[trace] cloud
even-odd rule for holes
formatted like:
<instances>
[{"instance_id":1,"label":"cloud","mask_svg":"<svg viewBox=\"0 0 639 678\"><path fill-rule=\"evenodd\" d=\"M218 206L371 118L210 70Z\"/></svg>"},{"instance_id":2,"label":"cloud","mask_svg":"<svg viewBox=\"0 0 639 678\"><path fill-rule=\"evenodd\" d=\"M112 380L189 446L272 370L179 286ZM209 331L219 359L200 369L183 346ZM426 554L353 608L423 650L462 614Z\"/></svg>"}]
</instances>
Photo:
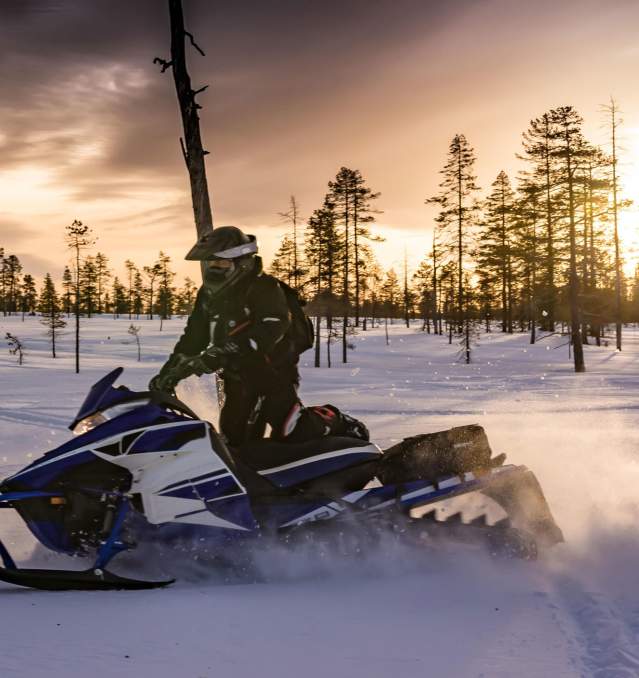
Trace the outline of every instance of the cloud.
<instances>
[{"instance_id":1,"label":"cloud","mask_svg":"<svg viewBox=\"0 0 639 678\"><path fill-rule=\"evenodd\" d=\"M37 236L39 232L38 228L34 226L29 226L18 220L13 219L5 215L0 213L0 247L5 248L5 254L11 253L18 248L26 241Z\"/></svg>"},{"instance_id":2,"label":"cloud","mask_svg":"<svg viewBox=\"0 0 639 678\"><path fill-rule=\"evenodd\" d=\"M321 203L327 182L342 164L360 168L373 189L382 191L383 223L417 231L431 228L422 200L435 190L450 136L462 130L477 150L480 181L486 186L502 166L513 171L521 132L531 117L566 100L586 109L613 91L621 92L628 120L639 106L639 100L624 82L635 70L624 44L633 44L630 28L639 17L637 3L612 0L603 12L595 0L541 1L464 0L449 4L413 0L326 0L320 3L279 0L214 3L209 0L184 0L186 22L207 54L203 58L189 47L188 58L194 86L211 85L199 98L208 175L216 223L236 223L281 232L278 215L294 192L307 215ZM76 216L104 230L104 242L112 243L125 232L133 234L119 251L136 247L143 257L153 230L180 251L189 244L193 228L188 179L178 144L181 126L171 73L161 74L152 57L169 57L167 4L158 0L4 0L0 5L0 88L0 172L41 166L47 173L47 191L33 199L33 211L50 217L42 231L43 240ZM17 232L30 222L28 196L10 215ZM625 72L613 58L623 52ZM598 45L596 60L588 44Z\"/></svg>"}]
</instances>

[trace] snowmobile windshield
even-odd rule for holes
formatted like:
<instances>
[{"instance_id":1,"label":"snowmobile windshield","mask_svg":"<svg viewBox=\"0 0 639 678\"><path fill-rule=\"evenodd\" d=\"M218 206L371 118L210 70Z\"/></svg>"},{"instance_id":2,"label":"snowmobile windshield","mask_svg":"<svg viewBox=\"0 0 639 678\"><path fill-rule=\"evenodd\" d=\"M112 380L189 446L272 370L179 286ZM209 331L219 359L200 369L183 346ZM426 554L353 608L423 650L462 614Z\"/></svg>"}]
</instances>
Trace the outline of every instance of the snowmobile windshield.
<instances>
[{"instance_id":1,"label":"snowmobile windshield","mask_svg":"<svg viewBox=\"0 0 639 678\"><path fill-rule=\"evenodd\" d=\"M81 435L87 433L101 424L133 410L146 405L150 402L150 398L143 398L112 406L92 414L82 419L75 424L72 430L75 435Z\"/></svg>"},{"instance_id":2,"label":"snowmobile windshield","mask_svg":"<svg viewBox=\"0 0 639 678\"><path fill-rule=\"evenodd\" d=\"M145 392L135 392L122 385L114 389L113 384L123 372L123 368L118 367L106 375L91 387L75 418L68 428L74 432L85 432L91 429L85 428L90 424L92 429L97 425L100 415L106 420L131 409L139 407L144 404L149 402L149 394ZM85 426L84 431L78 431L81 424ZM127 408L122 411L122 407Z\"/></svg>"}]
</instances>

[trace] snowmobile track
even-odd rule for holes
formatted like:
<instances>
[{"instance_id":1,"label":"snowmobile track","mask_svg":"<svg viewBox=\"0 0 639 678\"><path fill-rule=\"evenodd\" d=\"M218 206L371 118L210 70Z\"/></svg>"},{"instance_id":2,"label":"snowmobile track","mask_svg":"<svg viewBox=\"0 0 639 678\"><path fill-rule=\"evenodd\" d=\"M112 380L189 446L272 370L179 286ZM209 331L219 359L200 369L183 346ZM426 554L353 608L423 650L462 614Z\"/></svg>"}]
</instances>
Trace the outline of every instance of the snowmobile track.
<instances>
[{"instance_id":1,"label":"snowmobile track","mask_svg":"<svg viewBox=\"0 0 639 678\"><path fill-rule=\"evenodd\" d=\"M564 577L559 582L557 588L558 595L562 602L562 609L568 611L577 630L580 659L585 669L595 678L636 678L639 674L639 650L637 644L637 628L627 619L619 608L605 594L589 590L574 578Z\"/></svg>"}]
</instances>

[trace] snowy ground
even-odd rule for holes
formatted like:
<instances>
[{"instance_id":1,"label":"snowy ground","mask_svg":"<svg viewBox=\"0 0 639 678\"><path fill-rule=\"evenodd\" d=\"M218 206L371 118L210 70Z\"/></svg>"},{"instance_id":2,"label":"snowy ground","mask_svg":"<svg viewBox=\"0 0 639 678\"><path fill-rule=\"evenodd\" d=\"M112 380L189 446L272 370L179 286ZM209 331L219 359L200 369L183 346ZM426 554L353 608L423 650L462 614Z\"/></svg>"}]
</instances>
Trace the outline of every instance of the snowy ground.
<instances>
[{"instance_id":1,"label":"snowy ground","mask_svg":"<svg viewBox=\"0 0 639 678\"><path fill-rule=\"evenodd\" d=\"M150 592L42 593L0 585L0 677L148 676L177 678L267 676L423 677L568 677L627 678L639 675L639 500L639 333L628 329L623 354L610 347L586 347L587 374L573 375L562 338L553 337L531 347L524 336L483 335L470 367L456 362L456 349L442 339L394 324L389 347L380 329L357 335L350 364L319 370L303 367L303 398L310 403L333 403L366 420L376 441L384 445L408 435L476 422L485 426L494 451L508 453L510 461L527 464L536 472L568 541L535 563L495 562L479 553L380 553L368 561L322 564L274 559L270 583L225 585L188 576L170 589ZM84 324L82 374L72 373L71 332L60 342L61 358L50 360L42 326L33 318L0 318L0 337L10 330L26 341L26 364L19 368L6 350L0 347L0 477L69 437L66 429L88 386L117 364L126 367L124 381L133 387L145 386L181 330L184 321L170 320L160 334L158 321L140 320L144 359L139 363L127 332L129 320L92 319ZM10 510L1 515L0 533L18 557L29 558L34 545ZM198 411L214 413L203 384L189 379L182 394Z\"/></svg>"}]
</instances>

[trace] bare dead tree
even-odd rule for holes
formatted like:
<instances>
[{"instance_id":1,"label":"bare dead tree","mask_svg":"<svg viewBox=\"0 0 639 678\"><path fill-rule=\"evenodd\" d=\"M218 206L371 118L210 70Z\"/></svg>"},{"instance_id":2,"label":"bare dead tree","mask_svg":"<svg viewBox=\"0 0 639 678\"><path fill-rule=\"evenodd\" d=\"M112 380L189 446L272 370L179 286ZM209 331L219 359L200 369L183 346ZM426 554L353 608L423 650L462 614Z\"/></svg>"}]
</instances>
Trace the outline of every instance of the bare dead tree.
<instances>
[{"instance_id":1,"label":"bare dead tree","mask_svg":"<svg viewBox=\"0 0 639 678\"><path fill-rule=\"evenodd\" d=\"M9 353L18 356L18 363L21 367L23 364L24 356L25 352L23 343L18 337L14 335L9 332L6 332L5 337L9 347Z\"/></svg>"},{"instance_id":2,"label":"bare dead tree","mask_svg":"<svg viewBox=\"0 0 639 678\"><path fill-rule=\"evenodd\" d=\"M181 0L168 0L171 38L170 62L160 58L154 58L154 63L160 64L162 73L171 67L181 115L184 136L180 138L182 152L189 175L195 224L198 237L211 230L213 225L204 158L209 152L203 149L198 112L201 106L196 100L196 96L206 90L208 86L193 90L186 63L185 38L189 38L191 44L201 55L205 55L194 39L193 35L185 30L183 13Z\"/></svg>"},{"instance_id":3,"label":"bare dead tree","mask_svg":"<svg viewBox=\"0 0 639 678\"><path fill-rule=\"evenodd\" d=\"M615 321L616 347L620 352L622 348L622 295L621 262L618 221L619 206L618 189L618 128L622 121L619 114L619 106L611 96L609 105L603 107L608 116L611 139L611 151L610 162L612 173L612 198L614 233L614 259L615 281Z\"/></svg>"},{"instance_id":4,"label":"bare dead tree","mask_svg":"<svg viewBox=\"0 0 639 678\"><path fill-rule=\"evenodd\" d=\"M203 149L198 112L202 107L196 100L196 96L206 90L208 84L196 90L192 88L190 76L187 68L185 46L185 38L188 38L192 46L204 57L204 52L196 42L193 35L185 30L182 4L181 0L168 0L171 38L170 62L156 57L153 62L160 65L163 73L171 67L181 115L184 136L180 138L181 149L189 175L195 224L198 238L213 229L213 219L206 175L205 157L209 152ZM216 379L217 396L220 407L223 401L222 380Z\"/></svg>"},{"instance_id":5,"label":"bare dead tree","mask_svg":"<svg viewBox=\"0 0 639 678\"><path fill-rule=\"evenodd\" d=\"M131 323L127 331L127 333L133 337L133 341L135 341L137 349L137 361L140 362L141 360L141 348L140 333L141 327L135 325Z\"/></svg>"}]
</instances>

